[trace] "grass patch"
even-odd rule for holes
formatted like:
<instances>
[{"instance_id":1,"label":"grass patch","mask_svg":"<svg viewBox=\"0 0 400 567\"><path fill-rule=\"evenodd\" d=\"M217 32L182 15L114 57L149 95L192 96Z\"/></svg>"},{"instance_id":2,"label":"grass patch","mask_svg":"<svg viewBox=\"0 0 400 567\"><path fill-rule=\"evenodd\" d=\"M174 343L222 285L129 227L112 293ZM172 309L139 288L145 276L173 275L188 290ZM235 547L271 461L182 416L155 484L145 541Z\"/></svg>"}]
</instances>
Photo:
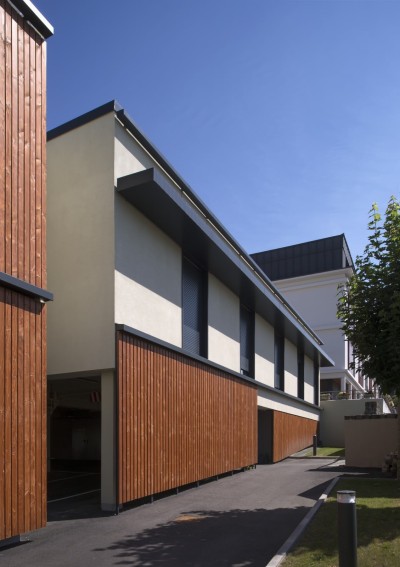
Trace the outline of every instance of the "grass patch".
<instances>
[{"instance_id":1,"label":"grass patch","mask_svg":"<svg viewBox=\"0 0 400 567\"><path fill-rule=\"evenodd\" d=\"M327 501L323 504L294 550L289 555L284 563L284 567L338 567L337 536L337 509L336 494L337 490L356 490L357 504L358 548L358 566L363 567L398 567L400 555L400 484L397 480L383 479L341 479L335 487Z\"/></svg>"},{"instance_id":2,"label":"grass patch","mask_svg":"<svg viewBox=\"0 0 400 567\"><path fill-rule=\"evenodd\" d=\"M344 457L345 455L345 449L343 448L327 447L317 447L317 457ZM313 449L311 446L304 455L306 457L312 457L313 455Z\"/></svg>"}]
</instances>

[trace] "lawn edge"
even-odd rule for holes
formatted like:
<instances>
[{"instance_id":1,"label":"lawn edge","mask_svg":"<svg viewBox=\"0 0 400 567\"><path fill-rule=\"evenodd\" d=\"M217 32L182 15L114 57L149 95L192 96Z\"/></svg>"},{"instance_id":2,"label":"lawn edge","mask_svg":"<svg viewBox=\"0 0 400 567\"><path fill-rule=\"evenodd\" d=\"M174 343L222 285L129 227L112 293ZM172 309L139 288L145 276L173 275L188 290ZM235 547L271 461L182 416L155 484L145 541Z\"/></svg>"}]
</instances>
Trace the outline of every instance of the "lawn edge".
<instances>
[{"instance_id":1,"label":"lawn edge","mask_svg":"<svg viewBox=\"0 0 400 567\"><path fill-rule=\"evenodd\" d=\"M320 497L295 529L280 548L272 559L267 563L266 567L278 567L284 560L289 552L306 529L313 518L321 506L326 500L336 484L342 478L339 476L332 480L325 491Z\"/></svg>"}]
</instances>

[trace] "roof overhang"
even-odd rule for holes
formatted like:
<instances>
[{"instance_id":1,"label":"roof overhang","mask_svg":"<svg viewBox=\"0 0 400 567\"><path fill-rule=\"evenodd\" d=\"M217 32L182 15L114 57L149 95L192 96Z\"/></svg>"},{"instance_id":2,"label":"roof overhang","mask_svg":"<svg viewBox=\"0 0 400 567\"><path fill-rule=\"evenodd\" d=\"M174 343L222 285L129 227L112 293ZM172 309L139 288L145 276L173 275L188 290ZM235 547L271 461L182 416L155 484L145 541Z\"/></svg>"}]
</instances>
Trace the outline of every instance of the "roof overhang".
<instances>
[{"instance_id":1,"label":"roof overhang","mask_svg":"<svg viewBox=\"0 0 400 567\"><path fill-rule=\"evenodd\" d=\"M54 28L47 20L30 0L8 0L9 4L15 8L39 33L42 37L46 39L54 34Z\"/></svg>"},{"instance_id":2,"label":"roof overhang","mask_svg":"<svg viewBox=\"0 0 400 567\"><path fill-rule=\"evenodd\" d=\"M239 297L241 301L258 313L296 345L300 345L308 356L313 359L317 357L321 366L332 366L333 362L322 349L320 339L284 299L253 260L240 249L236 248L218 229L213 218L207 215L207 210L201 208L191 199L191 195L182 190L165 175L153 168L119 178L117 184L117 192L161 229L182 248L184 255L192 258L205 269L212 273Z\"/></svg>"}]
</instances>

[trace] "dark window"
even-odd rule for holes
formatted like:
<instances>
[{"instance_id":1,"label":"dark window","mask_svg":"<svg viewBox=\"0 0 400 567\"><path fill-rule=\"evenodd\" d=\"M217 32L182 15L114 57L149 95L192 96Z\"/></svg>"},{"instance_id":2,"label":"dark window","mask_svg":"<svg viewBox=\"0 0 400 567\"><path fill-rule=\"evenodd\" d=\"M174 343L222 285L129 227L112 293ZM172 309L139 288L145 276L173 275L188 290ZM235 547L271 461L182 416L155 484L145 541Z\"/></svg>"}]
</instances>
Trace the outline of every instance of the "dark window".
<instances>
[{"instance_id":1,"label":"dark window","mask_svg":"<svg viewBox=\"0 0 400 567\"><path fill-rule=\"evenodd\" d=\"M298 396L300 399L304 399L304 353L302 349L298 347L297 353L297 357L298 379Z\"/></svg>"},{"instance_id":2,"label":"dark window","mask_svg":"<svg viewBox=\"0 0 400 567\"><path fill-rule=\"evenodd\" d=\"M254 377L254 313L242 305L241 304L240 311L240 370L243 375Z\"/></svg>"},{"instance_id":3,"label":"dark window","mask_svg":"<svg viewBox=\"0 0 400 567\"><path fill-rule=\"evenodd\" d=\"M206 273L198 268L184 257L182 269L182 300L183 322L183 330L182 345L184 349L194 354L207 357L207 284Z\"/></svg>"},{"instance_id":4,"label":"dark window","mask_svg":"<svg viewBox=\"0 0 400 567\"><path fill-rule=\"evenodd\" d=\"M319 396L320 398L319 391L319 366L317 362L315 362L314 365L314 403L315 405L319 405Z\"/></svg>"},{"instance_id":5,"label":"dark window","mask_svg":"<svg viewBox=\"0 0 400 567\"><path fill-rule=\"evenodd\" d=\"M275 367L274 384L275 388L279 389L284 391L284 337L281 335L275 332L275 343L274 347Z\"/></svg>"}]
</instances>

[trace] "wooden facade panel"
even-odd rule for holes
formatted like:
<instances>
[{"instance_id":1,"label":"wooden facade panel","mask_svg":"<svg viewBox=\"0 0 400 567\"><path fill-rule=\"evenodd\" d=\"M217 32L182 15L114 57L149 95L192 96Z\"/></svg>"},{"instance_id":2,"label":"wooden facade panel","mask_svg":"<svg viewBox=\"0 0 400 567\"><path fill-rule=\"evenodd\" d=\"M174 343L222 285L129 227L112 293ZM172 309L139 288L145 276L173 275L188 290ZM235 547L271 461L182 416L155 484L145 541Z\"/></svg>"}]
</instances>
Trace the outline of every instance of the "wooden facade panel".
<instances>
[{"instance_id":1,"label":"wooden facade panel","mask_svg":"<svg viewBox=\"0 0 400 567\"><path fill-rule=\"evenodd\" d=\"M313 444L313 435L317 434L318 421L277 411L273 411L273 462L277 462L302 449Z\"/></svg>"},{"instance_id":2,"label":"wooden facade panel","mask_svg":"<svg viewBox=\"0 0 400 567\"><path fill-rule=\"evenodd\" d=\"M46 54L44 41L20 14L5 0L0 0L0 144L0 271L37 286L46 288L45 243L45 135L45 82ZM0 539L4 539L44 526L46 521L46 360L46 323L43 305L36 300L0 286Z\"/></svg>"},{"instance_id":3,"label":"wooden facade panel","mask_svg":"<svg viewBox=\"0 0 400 567\"><path fill-rule=\"evenodd\" d=\"M29 299L18 293L0 287L0 320L6 323L0 326L0 509L0 540L44 526L46 521L46 413L46 383L43 371L45 360L45 342L43 334L43 311L45 307L34 299ZM27 316L30 320L30 326L26 324Z\"/></svg>"},{"instance_id":4,"label":"wooden facade panel","mask_svg":"<svg viewBox=\"0 0 400 567\"><path fill-rule=\"evenodd\" d=\"M46 153L45 137L46 133L45 118L46 107L45 96L46 45L25 19L19 16L5 0L0 0L0 83L2 87L0 98L0 131L2 139L0 146L0 270L39 287L46 288L45 241L45 183Z\"/></svg>"},{"instance_id":5,"label":"wooden facade panel","mask_svg":"<svg viewBox=\"0 0 400 567\"><path fill-rule=\"evenodd\" d=\"M123 503L164 491L256 463L257 459L257 389L222 371L126 333L117 332L118 376L119 502Z\"/></svg>"}]
</instances>

